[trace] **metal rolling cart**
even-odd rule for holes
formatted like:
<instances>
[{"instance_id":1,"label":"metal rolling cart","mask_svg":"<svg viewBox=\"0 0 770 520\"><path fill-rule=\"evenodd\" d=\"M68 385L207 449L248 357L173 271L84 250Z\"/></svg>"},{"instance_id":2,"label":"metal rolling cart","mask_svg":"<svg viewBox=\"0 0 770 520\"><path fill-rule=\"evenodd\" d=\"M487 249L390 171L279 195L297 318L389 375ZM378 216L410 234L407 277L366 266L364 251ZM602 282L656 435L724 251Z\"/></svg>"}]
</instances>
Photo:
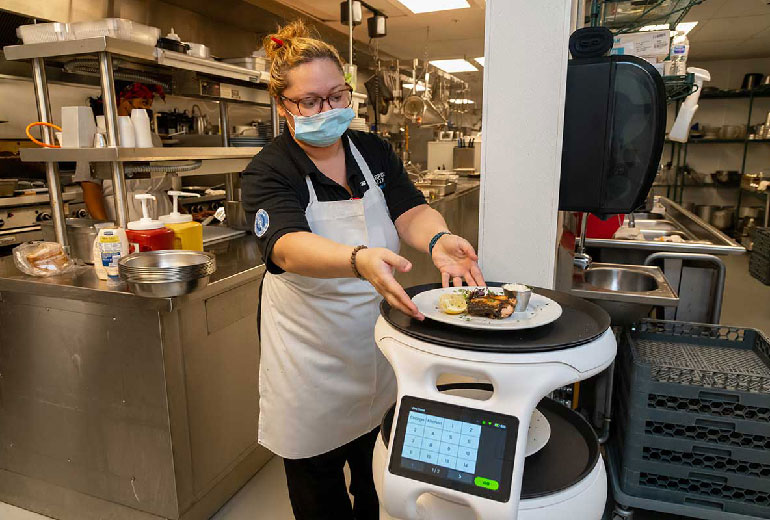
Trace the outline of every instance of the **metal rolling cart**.
<instances>
[{"instance_id":1,"label":"metal rolling cart","mask_svg":"<svg viewBox=\"0 0 770 520\"><path fill-rule=\"evenodd\" d=\"M103 99L107 134L107 148L57 148L23 149L20 156L23 161L45 162L56 240L66 247L67 243L60 183L56 162L67 161L110 162L111 179L115 188L115 212L118 225L125 228L128 221L124 164L132 162L148 162L182 160L204 160L204 164L195 174L225 174L226 197L228 202L238 202L235 176L260 149L256 147L230 148L228 136L228 102L247 102L271 107L273 135L278 134L278 120L275 105L264 90L267 80L267 73L205 59L198 58L133 42L107 37L90 38L90 39L9 46L3 48L7 60L30 60L33 68L33 80L40 122L52 123L48 86L45 70L45 60L60 62L82 55L96 55ZM174 82L193 88L186 88L182 95L219 100L222 147L138 148L121 148L118 130L117 104L114 87L116 60L128 68L148 68L174 74ZM47 144L54 144L53 130L43 126L43 141ZM264 96L246 95L254 87L262 89ZM184 82L177 76L185 73Z\"/></svg>"}]
</instances>

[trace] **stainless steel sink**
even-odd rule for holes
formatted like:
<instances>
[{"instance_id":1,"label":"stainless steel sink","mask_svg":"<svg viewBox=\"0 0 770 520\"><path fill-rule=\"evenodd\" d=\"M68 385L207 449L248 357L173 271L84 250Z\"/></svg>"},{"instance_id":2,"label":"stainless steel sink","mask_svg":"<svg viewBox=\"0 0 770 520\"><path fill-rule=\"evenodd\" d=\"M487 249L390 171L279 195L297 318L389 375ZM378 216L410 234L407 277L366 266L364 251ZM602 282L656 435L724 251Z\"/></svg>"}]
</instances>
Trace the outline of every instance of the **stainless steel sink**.
<instances>
[{"instance_id":1,"label":"stainless steel sink","mask_svg":"<svg viewBox=\"0 0 770 520\"><path fill-rule=\"evenodd\" d=\"M656 229L642 229L641 233L645 240L654 240L662 237L671 236L678 236L685 240L690 240L690 237L685 233L681 231L676 230Z\"/></svg>"},{"instance_id":2,"label":"stainless steel sink","mask_svg":"<svg viewBox=\"0 0 770 520\"><path fill-rule=\"evenodd\" d=\"M657 290L659 286L656 277L652 274L644 272L632 270L625 268L601 267L595 267L585 272L585 281L590 285L610 291L628 293L640 293L649 292Z\"/></svg>"},{"instance_id":3,"label":"stainless steel sink","mask_svg":"<svg viewBox=\"0 0 770 520\"><path fill-rule=\"evenodd\" d=\"M645 219L636 219L636 227L641 229L668 230L675 230L679 229L677 225L672 221L663 219L659 220Z\"/></svg>"},{"instance_id":4,"label":"stainless steel sink","mask_svg":"<svg viewBox=\"0 0 770 520\"><path fill-rule=\"evenodd\" d=\"M571 294L590 300L602 307L609 313L613 324L629 324L647 316L654 306L677 306L680 299L668 282L660 268L651 266L644 266L613 264L595 264L585 271L578 269L574 271Z\"/></svg>"}]
</instances>

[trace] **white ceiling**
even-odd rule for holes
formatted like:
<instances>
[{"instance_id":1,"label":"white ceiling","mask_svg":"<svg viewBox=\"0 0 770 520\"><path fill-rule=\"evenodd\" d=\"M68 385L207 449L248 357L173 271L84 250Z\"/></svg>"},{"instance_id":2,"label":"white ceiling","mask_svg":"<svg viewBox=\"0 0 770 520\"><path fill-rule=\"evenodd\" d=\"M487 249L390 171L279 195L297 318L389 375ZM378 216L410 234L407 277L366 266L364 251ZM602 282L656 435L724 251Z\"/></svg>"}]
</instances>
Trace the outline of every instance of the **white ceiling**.
<instances>
[{"instance_id":1,"label":"white ceiling","mask_svg":"<svg viewBox=\"0 0 770 520\"><path fill-rule=\"evenodd\" d=\"M395 0L366 0L369 4L388 15L386 37L375 40L381 50L400 59L424 58L427 54L432 59L482 56L484 49L484 0L469 0L470 8L419 14L413 14L400 3ZM340 22L340 0L280 0L285 4L326 22L332 28L347 32ZM364 23L354 28L354 39L364 42L368 41L366 19L370 14L364 9Z\"/></svg>"},{"instance_id":2,"label":"white ceiling","mask_svg":"<svg viewBox=\"0 0 770 520\"><path fill-rule=\"evenodd\" d=\"M484 56L484 14L485 0L469 0L470 8L420 14L413 14L396 0L366 0L369 4L388 15L387 36L373 41L381 51L401 59L424 58L434 59ZM700 22L690 34L690 56L699 60L763 57L770 57L770 0L707 0L692 8L684 20ZM346 28L340 24L340 0L279 0L284 4L307 14L334 29L346 33ZM473 99L480 101L483 75L480 67L479 72L459 73L455 75L470 84ZM369 41L366 26L368 11L364 10L364 23L354 28L354 39L365 44Z\"/></svg>"},{"instance_id":3,"label":"white ceiling","mask_svg":"<svg viewBox=\"0 0 770 520\"><path fill-rule=\"evenodd\" d=\"M369 0L370 4L388 14L388 35L378 40L379 48L385 52L401 59L424 58L426 54L432 59L482 56L484 44L484 10L485 0L469 0L471 8L420 14L413 14L395 0ZM698 59L716 59L770 57L770 6L768 0L706 0L701 4L693 7L684 21L698 21L696 28L690 33L691 55ZM285 4L326 22L330 27L341 31L345 30L339 21L339 10L340 0L280 0ZM365 22L354 29L354 37L359 41L368 42Z\"/></svg>"},{"instance_id":4,"label":"white ceiling","mask_svg":"<svg viewBox=\"0 0 770 520\"><path fill-rule=\"evenodd\" d=\"M699 22L688 37L690 41L690 56L699 59L720 59L766 57L770 57L770 6L767 0L706 0L705 2L692 8L684 20Z\"/></svg>"}]
</instances>

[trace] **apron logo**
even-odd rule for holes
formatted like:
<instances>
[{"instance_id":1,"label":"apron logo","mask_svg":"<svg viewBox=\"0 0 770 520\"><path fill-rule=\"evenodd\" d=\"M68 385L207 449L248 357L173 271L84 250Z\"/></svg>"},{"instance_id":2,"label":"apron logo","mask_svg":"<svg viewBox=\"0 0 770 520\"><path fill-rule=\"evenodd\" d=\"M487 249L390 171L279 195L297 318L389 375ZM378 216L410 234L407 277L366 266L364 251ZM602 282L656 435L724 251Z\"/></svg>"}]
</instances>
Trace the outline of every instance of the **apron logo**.
<instances>
[{"instance_id":1,"label":"apron logo","mask_svg":"<svg viewBox=\"0 0 770 520\"><path fill-rule=\"evenodd\" d=\"M384 186L385 182L385 172L381 172L374 175L374 179L376 184L382 188Z\"/></svg>"},{"instance_id":2,"label":"apron logo","mask_svg":"<svg viewBox=\"0 0 770 520\"><path fill-rule=\"evenodd\" d=\"M269 227L269 215L264 209L260 209L255 216L254 231L255 235L259 238L263 237Z\"/></svg>"}]
</instances>

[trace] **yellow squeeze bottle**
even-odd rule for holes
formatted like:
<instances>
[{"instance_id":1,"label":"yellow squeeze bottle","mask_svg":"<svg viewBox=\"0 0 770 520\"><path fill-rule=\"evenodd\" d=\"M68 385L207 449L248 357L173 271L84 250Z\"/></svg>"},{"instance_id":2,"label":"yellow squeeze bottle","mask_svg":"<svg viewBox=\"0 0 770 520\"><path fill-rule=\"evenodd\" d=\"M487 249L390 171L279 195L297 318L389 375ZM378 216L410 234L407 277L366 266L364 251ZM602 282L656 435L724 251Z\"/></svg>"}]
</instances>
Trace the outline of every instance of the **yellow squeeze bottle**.
<instances>
[{"instance_id":1,"label":"yellow squeeze bottle","mask_svg":"<svg viewBox=\"0 0 770 520\"><path fill-rule=\"evenodd\" d=\"M178 197L183 196L189 196L200 197L198 194L172 190L167 193L173 198L173 211L167 215L160 216L159 219L165 226L174 232L174 249L181 250L188 250L203 251L203 235L202 224L193 221L191 214L181 214L178 210Z\"/></svg>"}]
</instances>

